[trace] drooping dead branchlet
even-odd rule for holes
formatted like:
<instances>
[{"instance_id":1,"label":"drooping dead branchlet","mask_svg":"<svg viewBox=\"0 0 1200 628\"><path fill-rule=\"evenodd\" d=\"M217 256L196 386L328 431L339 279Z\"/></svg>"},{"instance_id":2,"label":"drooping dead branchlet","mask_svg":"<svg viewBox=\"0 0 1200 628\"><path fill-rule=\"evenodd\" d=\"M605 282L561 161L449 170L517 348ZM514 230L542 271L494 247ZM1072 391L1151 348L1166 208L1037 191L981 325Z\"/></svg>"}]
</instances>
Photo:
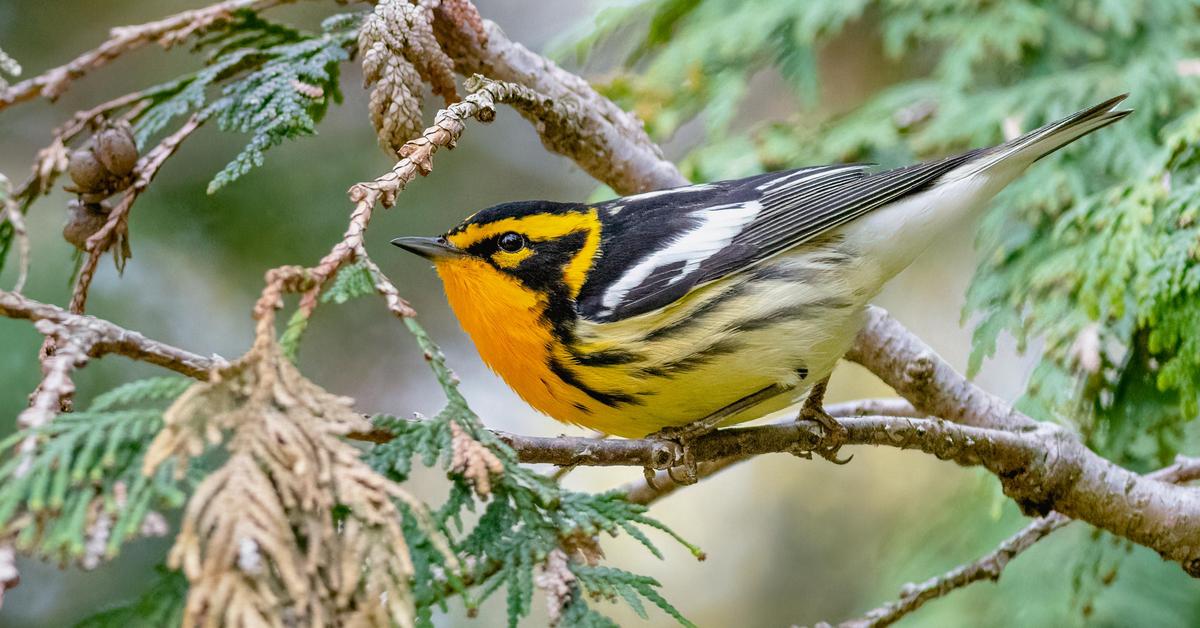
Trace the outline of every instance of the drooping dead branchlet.
<instances>
[{"instance_id":1,"label":"drooping dead branchlet","mask_svg":"<svg viewBox=\"0 0 1200 628\"><path fill-rule=\"evenodd\" d=\"M359 458L359 451L339 437L351 431L370 427L351 407L351 400L328 393L302 376L283 355L270 336L265 336L241 361L225 370L213 382L196 384L165 413L164 428L146 453L147 474L169 457L184 462L228 434L228 461L203 481L189 502L169 562L183 570L190 583L184 625L413 625L413 599L408 585L413 571L396 500L402 500L420 515L418 503L395 484L370 470Z\"/></svg>"},{"instance_id":2,"label":"drooping dead branchlet","mask_svg":"<svg viewBox=\"0 0 1200 628\"><path fill-rule=\"evenodd\" d=\"M435 93L443 98L448 106L458 98L453 72L453 63L440 47L433 33L428 9L410 4L404 0L386 0L377 4L373 12L364 21L359 32L358 46L362 56L365 87L373 87L369 104L370 114L382 147L396 154L404 142L420 133L424 127L421 114L423 86L428 82Z\"/></svg>"},{"instance_id":3,"label":"drooping dead branchlet","mask_svg":"<svg viewBox=\"0 0 1200 628\"><path fill-rule=\"evenodd\" d=\"M605 556L596 536L580 530L576 530L570 534L560 537L560 546L572 559L579 563L594 566L598 565Z\"/></svg>"},{"instance_id":4,"label":"drooping dead branchlet","mask_svg":"<svg viewBox=\"0 0 1200 628\"><path fill-rule=\"evenodd\" d=\"M0 540L0 608L3 608L3 600L5 591L13 588L18 585L20 580L19 573L16 567L16 556L14 548L10 541L6 540Z\"/></svg>"},{"instance_id":5,"label":"drooping dead branchlet","mask_svg":"<svg viewBox=\"0 0 1200 628\"><path fill-rule=\"evenodd\" d=\"M546 599L548 619L551 626L557 626L562 617L563 612L572 599L574 586L576 578L569 568L569 558L563 550L556 548L549 553L540 568L535 580L535 585L544 592Z\"/></svg>"},{"instance_id":6,"label":"drooping dead branchlet","mask_svg":"<svg viewBox=\"0 0 1200 628\"><path fill-rule=\"evenodd\" d=\"M325 91L321 86L306 82L297 80L292 80L291 85L297 92L312 100L318 100L324 97Z\"/></svg>"},{"instance_id":7,"label":"drooping dead branchlet","mask_svg":"<svg viewBox=\"0 0 1200 628\"><path fill-rule=\"evenodd\" d=\"M13 189L9 179L0 172L0 226L6 223L10 226L13 239L15 240L18 254L18 264L17 277L12 291L16 293L22 292L28 277L31 254L31 244L24 216L13 196Z\"/></svg>"},{"instance_id":8,"label":"drooping dead branchlet","mask_svg":"<svg viewBox=\"0 0 1200 628\"><path fill-rule=\"evenodd\" d=\"M19 76L22 72L22 66L2 49L0 49L0 89L7 88L9 85L4 75L6 74L14 77Z\"/></svg>"},{"instance_id":9,"label":"drooping dead branchlet","mask_svg":"<svg viewBox=\"0 0 1200 628\"><path fill-rule=\"evenodd\" d=\"M489 448L473 438L455 422L449 422L452 438L452 449L451 470L461 475L470 482L479 497L486 498L491 494L491 475L500 476L504 471L503 463Z\"/></svg>"},{"instance_id":10,"label":"drooping dead branchlet","mask_svg":"<svg viewBox=\"0 0 1200 628\"><path fill-rule=\"evenodd\" d=\"M373 85L369 103L369 113L381 147L395 155L406 140L422 129L420 89L422 85L416 71L408 61L400 56L392 55L382 42L373 42L369 47L359 46L363 52L363 68L365 85ZM368 31L365 27L360 33L360 42Z\"/></svg>"}]
</instances>

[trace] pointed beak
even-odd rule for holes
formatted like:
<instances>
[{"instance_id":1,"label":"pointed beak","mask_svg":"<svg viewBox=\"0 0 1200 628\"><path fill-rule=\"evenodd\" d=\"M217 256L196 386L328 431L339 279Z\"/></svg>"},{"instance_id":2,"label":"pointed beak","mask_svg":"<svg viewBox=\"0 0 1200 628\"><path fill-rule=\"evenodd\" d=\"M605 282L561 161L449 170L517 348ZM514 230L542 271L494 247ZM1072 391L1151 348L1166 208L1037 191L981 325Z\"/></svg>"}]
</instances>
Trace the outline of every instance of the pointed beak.
<instances>
[{"instance_id":1,"label":"pointed beak","mask_svg":"<svg viewBox=\"0 0 1200 628\"><path fill-rule=\"evenodd\" d=\"M458 257L465 255L464 251L455 246L442 237L402 237L391 240L391 244L430 260Z\"/></svg>"}]
</instances>

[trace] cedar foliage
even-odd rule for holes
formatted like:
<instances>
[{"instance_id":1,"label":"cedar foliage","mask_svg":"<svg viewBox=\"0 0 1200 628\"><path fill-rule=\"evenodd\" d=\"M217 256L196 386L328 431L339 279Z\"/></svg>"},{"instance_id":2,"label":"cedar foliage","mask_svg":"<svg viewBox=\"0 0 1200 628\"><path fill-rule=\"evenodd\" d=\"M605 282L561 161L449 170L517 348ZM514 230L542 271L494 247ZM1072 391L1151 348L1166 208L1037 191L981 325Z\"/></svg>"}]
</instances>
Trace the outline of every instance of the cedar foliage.
<instances>
[{"instance_id":1,"label":"cedar foliage","mask_svg":"<svg viewBox=\"0 0 1200 628\"><path fill-rule=\"evenodd\" d=\"M1194 111L1200 91L1194 75L1200 17L1194 2L1183 0L1074 0L1060 3L917 0L815 0L808 2L709 0L648 0L604 12L572 46L581 59L596 47L625 46L628 59L604 91L642 116L654 136L664 140L691 119L703 120L704 142L684 160L685 172L696 182L827 161L875 161L888 166L1001 140L1000 119L1027 129L1122 91L1140 114L1089 140L1089 147L1063 150L1006 192L981 229L982 258L964 315L977 317L972 369L977 369L1002 333L1013 333L1024 347L1042 340L1040 359L1024 408L1042 419L1069 422L1084 430L1094 448L1126 465L1146 469L1171 459L1200 405L1200 274L1196 195L1200 117ZM411 569L412 615L392 617L397 624L433 625L434 614L458 599L469 611L503 588L510 626L529 613L536 584L558 563L559 621L569 625L613 625L594 601L620 600L645 617L651 604L686 626L689 622L659 594L655 580L602 564L597 537L626 533L661 558L644 529L659 529L699 553L621 495L573 493L518 463L513 452L480 425L433 341L414 320L405 321L446 397L446 407L433 418L374 417L371 425L392 435L389 442L363 448L362 461L393 483L405 483L416 464L445 471L448 482L445 500L429 507L396 499ZM25 470L17 457L0 467L0 538L13 534L22 552L62 562L82 562L97 551L109 559L140 532L149 513L177 511L226 454L192 460L183 475L168 461L149 476L141 473L145 451L188 381L168 378L133 382L96 398L88 408L0 442L5 452L30 439L40 444ZM314 133L329 104L340 102L340 66L355 55L361 15L336 15L310 33L242 11L196 37L193 51L204 60L196 72L144 90L149 106L130 113L141 149L189 112L212 117L223 130L249 135L249 141L208 186L211 194L260 165L268 148ZM893 66L905 68L892 85L847 112L819 110L821 50L854 22L865 23ZM141 598L85 621L88 627L175 623L184 615L188 585L181 572L164 569L160 580ZM772 68L795 91L798 113L790 119L756 121L748 131L739 113L751 75ZM369 269L357 264L345 267L320 300L331 306L375 292ZM294 317L279 340L284 355L295 359L308 318ZM61 167L14 199L23 211L51 186ZM0 224L0 265L6 260L13 229ZM330 511L337 526L354 519L343 503ZM21 69L0 51L0 70L13 75ZM96 544L96 521L108 520L103 543Z\"/></svg>"},{"instance_id":2,"label":"cedar foliage","mask_svg":"<svg viewBox=\"0 0 1200 628\"><path fill-rule=\"evenodd\" d=\"M487 598L505 590L507 624L514 626L532 611L534 593L552 557L566 557L557 576L564 587L552 600L551 615L573 625L613 626L596 602L623 601L644 618L652 605L683 625L692 625L657 591L658 581L601 563L600 536L628 535L662 559L645 529L662 531L700 558L701 553L620 493L586 494L565 490L552 479L519 464L515 453L484 427L457 389L457 381L433 341L412 318L405 321L446 397L446 408L435 417L404 420L381 416L368 423L349 409L350 400L332 396L301 376L293 364L309 317L296 315L275 344L256 346L209 383L162 377L132 382L97 396L86 410L64 414L40 428L20 431L0 441L0 450L14 452L24 443L36 445L0 465L0 540L10 539L27 555L88 566L116 557L126 542L146 533L146 517L182 512L183 526L157 581L145 594L86 619L82 626L168 625L206 619L231 623L295 621L433 626L435 613L460 602L471 613ZM204 60L200 70L142 91L143 103L104 112L130 120L142 151L188 113L215 120L220 129L249 135L246 146L210 181L210 194L261 164L267 149L314 133L329 104L340 102L340 65L355 56L362 13L333 15L313 34L241 10L197 34L191 50ZM344 266L318 300L332 306L375 293L374 271L360 262ZM430 508L401 490L415 462L444 471L448 481L445 502ZM350 460L342 435L359 425L391 433L388 443L361 446ZM16 199L22 212L53 185L63 166L50 160L50 167ZM0 232L0 252L8 252L12 229Z\"/></svg>"}]
</instances>

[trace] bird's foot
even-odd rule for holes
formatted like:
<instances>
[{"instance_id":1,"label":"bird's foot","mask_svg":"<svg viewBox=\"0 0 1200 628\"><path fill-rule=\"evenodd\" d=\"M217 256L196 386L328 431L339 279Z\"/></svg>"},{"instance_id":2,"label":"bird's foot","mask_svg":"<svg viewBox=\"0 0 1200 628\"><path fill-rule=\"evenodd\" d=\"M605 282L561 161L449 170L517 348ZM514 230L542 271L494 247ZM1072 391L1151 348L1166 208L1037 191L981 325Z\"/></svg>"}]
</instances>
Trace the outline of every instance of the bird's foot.
<instances>
[{"instance_id":1,"label":"bird's foot","mask_svg":"<svg viewBox=\"0 0 1200 628\"><path fill-rule=\"evenodd\" d=\"M693 452L692 445L696 438L704 435L708 431L697 430L693 424L679 427L666 427L648 436L648 439L659 441L666 445L661 449L672 453L669 457L664 455L662 460L653 460L654 466L644 467L644 473L648 484L657 490L654 480L658 469L665 470L672 481L681 485L695 484L698 480L698 464Z\"/></svg>"},{"instance_id":2,"label":"bird's foot","mask_svg":"<svg viewBox=\"0 0 1200 628\"><path fill-rule=\"evenodd\" d=\"M838 452L848 439L849 434L847 428L840 423L826 412L823 407L823 399L828 381L828 377L816 384L810 392L803 405L796 421L809 421L816 422L821 428L823 433L822 442L813 450L799 454L808 458L812 452L835 464L844 465L852 460L853 454L843 459L838 457Z\"/></svg>"},{"instance_id":3,"label":"bird's foot","mask_svg":"<svg viewBox=\"0 0 1200 628\"><path fill-rule=\"evenodd\" d=\"M644 468L648 484L653 488L657 488L654 483L655 469L665 469L670 478L678 484L689 485L698 482L698 464L693 452L693 445L697 440L715 430L722 424L739 413L760 403L790 390L791 386L772 384L723 407L703 418L678 427L666 427L647 437L674 448L677 455L663 466L658 466L658 460L651 461L657 466Z\"/></svg>"}]
</instances>

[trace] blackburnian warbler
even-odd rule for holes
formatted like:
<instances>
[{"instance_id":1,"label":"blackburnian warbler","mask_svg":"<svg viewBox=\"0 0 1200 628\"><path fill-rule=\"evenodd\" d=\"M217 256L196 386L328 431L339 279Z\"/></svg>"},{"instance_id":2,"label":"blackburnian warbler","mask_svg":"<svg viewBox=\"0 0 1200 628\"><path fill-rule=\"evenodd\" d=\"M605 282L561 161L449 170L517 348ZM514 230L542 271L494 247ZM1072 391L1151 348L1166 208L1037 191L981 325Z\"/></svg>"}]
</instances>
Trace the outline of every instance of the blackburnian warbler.
<instances>
[{"instance_id":1,"label":"blackburnian warbler","mask_svg":"<svg viewBox=\"0 0 1200 628\"><path fill-rule=\"evenodd\" d=\"M651 192L591 204L536 201L505 203L478 212L439 238L397 238L393 243L432 261L444 284L449 303L483 359L530 405L555 419L619 436L639 437L713 417L721 426L754 419L791 406L831 373L861 327L866 304L885 284L962 218L979 213L994 195L1041 157L1130 113L1113 109L1125 96L1119 96L997 146L884 172L869 173L864 165L819 166Z\"/></svg>"}]
</instances>

